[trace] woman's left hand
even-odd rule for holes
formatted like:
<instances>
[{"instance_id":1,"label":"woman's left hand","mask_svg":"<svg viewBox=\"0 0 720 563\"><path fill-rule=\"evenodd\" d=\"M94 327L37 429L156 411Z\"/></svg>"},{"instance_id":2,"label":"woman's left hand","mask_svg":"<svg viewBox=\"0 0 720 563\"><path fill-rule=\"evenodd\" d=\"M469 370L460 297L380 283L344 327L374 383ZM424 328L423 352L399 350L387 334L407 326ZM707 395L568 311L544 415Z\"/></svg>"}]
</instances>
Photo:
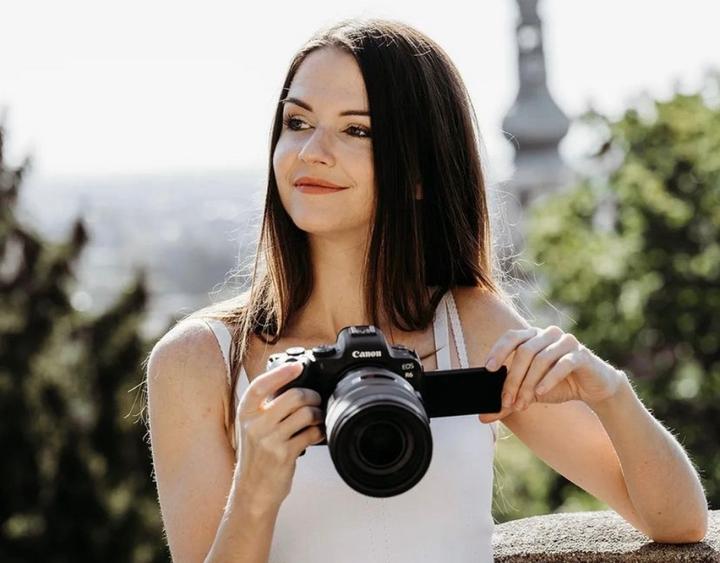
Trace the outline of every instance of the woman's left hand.
<instances>
[{"instance_id":1,"label":"woman's left hand","mask_svg":"<svg viewBox=\"0 0 720 563\"><path fill-rule=\"evenodd\" d=\"M492 347L484 364L487 369L494 371L507 362L511 353L513 356L503 388L503 407L500 413L487 413L479 415L480 420L486 423L503 418L514 411L525 410L532 402L551 403L560 403L572 400L582 400L591 406L612 397L618 390L625 375L598 357L570 334L556 326L552 325L545 329L533 327L505 332Z\"/></svg>"}]
</instances>

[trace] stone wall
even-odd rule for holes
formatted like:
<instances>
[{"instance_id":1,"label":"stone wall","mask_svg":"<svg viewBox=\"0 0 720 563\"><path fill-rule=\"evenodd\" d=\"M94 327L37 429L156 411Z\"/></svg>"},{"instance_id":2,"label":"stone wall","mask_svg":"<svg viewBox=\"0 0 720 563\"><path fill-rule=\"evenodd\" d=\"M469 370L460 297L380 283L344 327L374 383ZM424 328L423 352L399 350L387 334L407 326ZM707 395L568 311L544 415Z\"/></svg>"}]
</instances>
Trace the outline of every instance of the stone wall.
<instances>
[{"instance_id":1,"label":"stone wall","mask_svg":"<svg viewBox=\"0 0 720 563\"><path fill-rule=\"evenodd\" d=\"M594 562L665 562L684 561L720 562L720 511L711 511L709 527L705 539L701 542L689 544L658 544L636 530L614 511L561 513L524 518L496 525L493 537L495 563L536 562L571 562L575 563Z\"/></svg>"}]
</instances>

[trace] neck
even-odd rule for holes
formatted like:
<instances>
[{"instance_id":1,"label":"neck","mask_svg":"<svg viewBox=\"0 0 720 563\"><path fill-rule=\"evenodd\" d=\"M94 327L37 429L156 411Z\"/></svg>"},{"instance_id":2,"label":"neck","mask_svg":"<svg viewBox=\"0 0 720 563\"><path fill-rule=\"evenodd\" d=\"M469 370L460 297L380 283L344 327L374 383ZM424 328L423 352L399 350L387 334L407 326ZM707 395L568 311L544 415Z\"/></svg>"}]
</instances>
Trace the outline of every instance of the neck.
<instances>
[{"instance_id":1,"label":"neck","mask_svg":"<svg viewBox=\"0 0 720 563\"><path fill-rule=\"evenodd\" d=\"M334 342L339 331L346 326L372 323L365 313L364 282L363 266L367 249L367 236L341 237L334 233L328 235L308 234L314 280L312 292L307 302L299 312L290 330L293 336L327 342Z\"/></svg>"}]
</instances>

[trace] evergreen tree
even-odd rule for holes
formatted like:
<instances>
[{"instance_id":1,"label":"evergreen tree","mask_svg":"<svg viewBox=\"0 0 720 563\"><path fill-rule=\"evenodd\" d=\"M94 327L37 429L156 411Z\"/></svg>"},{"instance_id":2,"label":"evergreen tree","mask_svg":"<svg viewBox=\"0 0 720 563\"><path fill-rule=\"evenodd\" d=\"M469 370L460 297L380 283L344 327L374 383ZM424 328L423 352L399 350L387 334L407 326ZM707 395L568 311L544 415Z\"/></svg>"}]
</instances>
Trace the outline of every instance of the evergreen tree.
<instances>
[{"instance_id":1,"label":"evergreen tree","mask_svg":"<svg viewBox=\"0 0 720 563\"><path fill-rule=\"evenodd\" d=\"M711 507L720 507L720 452L716 446L720 430L720 96L720 77L711 77L703 93L684 95L677 93L669 101L654 101L649 112L629 109L615 122L592 111L583 118L590 123L602 123L609 135L598 159L614 151L621 155L619 166L604 178L586 178L574 188L548 198L532 208L528 226L528 259L542 267L543 287L547 300L567 313L575 324L564 327L600 356L627 372L644 403L678 438L700 473ZM597 229L597 212L609 202L616 208L614 224L608 229ZM567 485L560 496L570 495L573 485L557 475L558 482Z\"/></svg>"},{"instance_id":2,"label":"evergreen tree","mask_svg":"<svg viewBox=\"0 0 720 563\"><path fill-rule=\"evenodd\" d=\"M15 209L22 180L30 165L29 158L15 170L4 161L4 126L0 125L0 410L3 419L0 428L0 562L163 561L169 560L163 538L144 426L132 417L134 388L141 382L149 345L141 341L139 330L147 299L143 270L108 310L94 316L74 310L70 297L75 280L73 270L89 237L82 220L76 220L66 241L59 243L48 242L30 227L21 225Z\"/></svg>"}]
</instances>

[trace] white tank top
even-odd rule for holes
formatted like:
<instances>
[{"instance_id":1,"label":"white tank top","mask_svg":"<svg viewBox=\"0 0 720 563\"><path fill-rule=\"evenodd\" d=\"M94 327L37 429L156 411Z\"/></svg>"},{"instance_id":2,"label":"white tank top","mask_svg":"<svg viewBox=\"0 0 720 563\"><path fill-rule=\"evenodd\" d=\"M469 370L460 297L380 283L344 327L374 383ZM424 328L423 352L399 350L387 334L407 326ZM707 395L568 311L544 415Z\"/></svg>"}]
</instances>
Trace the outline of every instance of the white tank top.
<instances>
[{"instance_id":1,"label":"white tank top","mask_svg":"<svg viewBox=\"0 0 720 563\"><path fill-rule=\"evenodd\" d=\"M430 419L433 444L432 460L424 477L411 489L395 497L379 498L366 496L349 487L337 473L326 446L313 445L307 448L305 455L298 457L291 490L280 508L274 531L269 559L270 563L347 563L492 562L492 536L494 525L491 510L493 486L493 459L498 422L484 424L474 414ZM438 305L433 324L438 369L451 369L449 338L449 317L461 368L469 367L464 339L452 292L448 291ZM229 373L230 334L221 320L205 319L218 341ZM249 383L243 367L236 387L238 404ZM236 424L233 447L239 456L239 428Z\"/></svg>"}]
</instances>

